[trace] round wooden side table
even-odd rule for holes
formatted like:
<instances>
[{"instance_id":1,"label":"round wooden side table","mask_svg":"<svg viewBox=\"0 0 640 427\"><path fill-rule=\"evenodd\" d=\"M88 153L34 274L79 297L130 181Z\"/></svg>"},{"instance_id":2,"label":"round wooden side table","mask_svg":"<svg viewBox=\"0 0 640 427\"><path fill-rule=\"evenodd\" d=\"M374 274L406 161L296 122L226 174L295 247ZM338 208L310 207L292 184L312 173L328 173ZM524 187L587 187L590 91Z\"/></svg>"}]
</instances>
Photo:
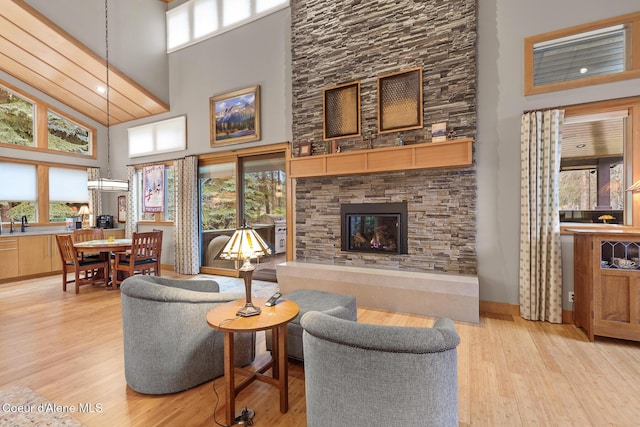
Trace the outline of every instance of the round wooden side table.
<instances>
[{"instance_id":1,"label":"round wooden side table","mask_svg":"<svg viewBox=\"0 0 640 427\"><path fill-rule=\"evenodd\" d=\"M277 304L271 307L265 306L266 298L252 298L253 304L261 309L261 314L249 317L240 317L236 315L237 310L245 305L245 300L238 300L216 306L207 313L207 322L211 327L224 332L224 366L226 405L225 414L227 424L231 425L235 419L235 398L239 392L255 380L265 382L278 388L280 392L280 412L285 414L288 410L287 324L299 313L299 308L296 303L286 300L279 300ZM272 329L272 359L266 364L253 370L238 367L234 367L234 333L245 332L254 332ZM235 384L235 373L246 376L239 384ZM263 374L272 367L272 376Z\"/></svg>"}]
</instances>

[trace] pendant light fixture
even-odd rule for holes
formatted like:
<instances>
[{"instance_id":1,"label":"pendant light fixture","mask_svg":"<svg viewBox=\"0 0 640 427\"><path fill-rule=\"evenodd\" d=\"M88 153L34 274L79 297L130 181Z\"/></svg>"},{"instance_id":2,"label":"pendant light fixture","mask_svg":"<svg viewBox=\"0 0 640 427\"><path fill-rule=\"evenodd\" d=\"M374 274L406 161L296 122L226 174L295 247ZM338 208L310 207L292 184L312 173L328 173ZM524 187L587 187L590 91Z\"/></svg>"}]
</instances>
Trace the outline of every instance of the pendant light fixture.
<instances>
[{"instance_id":1,"label":"pendant light fixture","mask_svg":"<svg viewBox=\"0 0 640 427\"><path fill-rule=\"evenodd\" d=\"M106 87L105 91L106 95L106 107L107 147L107 177L88 181L88 188L91 190L96 190L102 192L127 192L129 189L129 184L127 180L119 180L111 178L110 161L110 88L109 65L109 45L108 22L108 0L105 0L105 54L106 76Z\"/></svg>"}]
</instances>

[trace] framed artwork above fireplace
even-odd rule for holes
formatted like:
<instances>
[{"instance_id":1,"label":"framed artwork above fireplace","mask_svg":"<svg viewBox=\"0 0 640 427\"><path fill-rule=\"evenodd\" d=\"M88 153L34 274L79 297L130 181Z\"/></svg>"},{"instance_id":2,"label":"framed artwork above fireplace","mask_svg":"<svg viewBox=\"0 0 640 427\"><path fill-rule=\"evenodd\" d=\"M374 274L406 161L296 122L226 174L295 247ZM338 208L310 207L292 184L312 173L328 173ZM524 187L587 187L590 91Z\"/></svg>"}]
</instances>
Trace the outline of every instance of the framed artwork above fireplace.
<instances>
[{"instance_id":1,"label":"framed artwork above fireplace","mask_svg":"<svg viewBox=\"0 0 640 427\"><path fill-rule=\"evenodd\" d=\"M422 67L418 67L406 70L378 76L378 134L423 128L423 102L422 79Z\"/></svg>"},{"instance_id":2,"label":"framed artwork above fireplace","mask_svg":"<svg viewBox=\"0 0 640 427\"><path fill-rule=\"evenodd\" d=\"M360 134L360 82L356 81L329 88L323 89L323 134L324 140L328 140L359 136Z\"/></svg>"}]
</instances>

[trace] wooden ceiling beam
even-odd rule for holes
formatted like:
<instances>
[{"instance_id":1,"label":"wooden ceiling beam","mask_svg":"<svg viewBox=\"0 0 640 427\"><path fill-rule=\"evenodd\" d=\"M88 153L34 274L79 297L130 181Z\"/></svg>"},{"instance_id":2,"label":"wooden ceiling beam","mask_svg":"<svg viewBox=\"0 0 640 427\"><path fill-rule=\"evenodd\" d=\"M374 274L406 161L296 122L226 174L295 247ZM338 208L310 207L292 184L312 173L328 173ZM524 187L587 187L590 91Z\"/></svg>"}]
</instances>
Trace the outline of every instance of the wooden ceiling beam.
<instances>
[{"instance_id":1,"label":"wooden ceiling beam","mask_svg":"<svg viewBox=\"0 0 640 427\"><path fill-rule=\"evenodd\" d=\"M54 23L21 0L4 1L0 14L0 54L3 58L0 69L31 86L100 123L106 126L106 96L97 92L97 87L106 85L106 61ZM170 111L168 105L130 78L116 67L109 63L109 82L110 124L116 124Z\"/></svg>"}]
</instances>

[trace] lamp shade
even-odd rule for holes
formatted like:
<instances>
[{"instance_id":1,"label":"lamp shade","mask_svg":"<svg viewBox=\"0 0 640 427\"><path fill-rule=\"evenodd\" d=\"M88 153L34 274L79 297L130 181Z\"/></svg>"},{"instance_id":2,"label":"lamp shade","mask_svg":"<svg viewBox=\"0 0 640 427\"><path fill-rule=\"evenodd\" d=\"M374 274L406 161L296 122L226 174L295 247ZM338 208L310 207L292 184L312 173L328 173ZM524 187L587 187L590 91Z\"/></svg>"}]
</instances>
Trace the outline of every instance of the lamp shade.
<instances>
[{"instance_id":1,"label":"lamp shade","mask_svg":"<svg viewBox=\"0 0 640 427\"><path fill-rule=\"evenodd\" d=\"M129 191L129 185L128 181L124 180L118 180L106 178L100 178L96 180L88 180L88 189L101 191L102 192L125 192Z\"/></svg>"},{"instance_id":2,"label":"lamp shade","mask_svg":"<svg viewBox=\"0 0 640 427\"><path fill-rule=\"evenodd\" d=\"M84 206L81 206L78 212L78 215L82 216L91 214L91 212L88 206L86 205L82 205Z\"/></svg>"},{"instance_id":3,"label":"lamp shade","mask_svg":"<svg viewBox=\"0 0 640 427\"><path fill-rule=\"evenodd\" d=\"M252 258L259 258L271 254L271 250L261 237L257 233L253 228L245 225L235 231L228 243L226 244L221 253L220 257L224 259L233 260L246 260Z\"/></svg>"},{"instance_id":4,"label":"lamp shade","mask_svg":"<svg viewBox=\"0 0 640 427\"><path fill-rule=\"evenodd\" d=\"M253 305L251 299L252 274L255 268L250 262L250 258L259 258L272 253L271 250L261 237L259 236L253 228L245 225L235 231L228 243L224 247L220 255L221 258L232 260L243 260L244 262L239 271L243 272L244 276L246 302L245 306L240 308L236 314L243 317L248 317L260 314L262 309Z\"/></svg>"}]
</instances>

